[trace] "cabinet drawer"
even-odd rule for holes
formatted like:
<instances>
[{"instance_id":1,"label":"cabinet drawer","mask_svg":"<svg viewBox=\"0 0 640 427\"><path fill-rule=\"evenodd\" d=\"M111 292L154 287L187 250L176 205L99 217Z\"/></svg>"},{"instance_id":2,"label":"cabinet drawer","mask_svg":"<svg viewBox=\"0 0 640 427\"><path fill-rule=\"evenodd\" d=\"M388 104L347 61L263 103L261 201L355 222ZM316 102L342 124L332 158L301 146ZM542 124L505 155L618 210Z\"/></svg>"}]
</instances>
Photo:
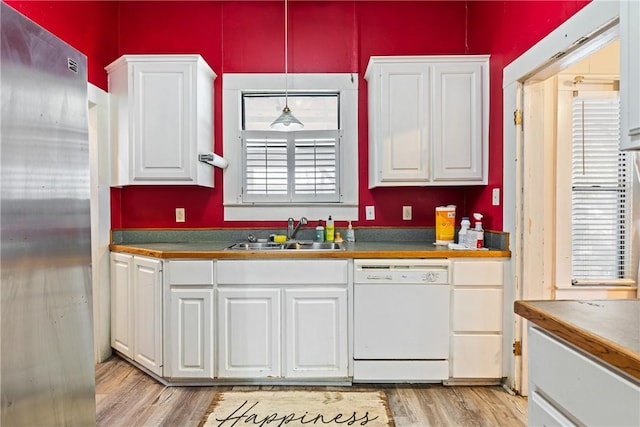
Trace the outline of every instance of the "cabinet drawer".
<instances>
[{"instance_id":1,"label":"cabinet drawer","mask_svg":"<svg viewBox=\"0 0 640 427\"><path fill-rule=\"evenodd\" d=\"M492 335L488 334L476 335L454 334L452 338L452 352L453 356L452 367L452 378L476 378L481 379L498 378L502 378L502 335Z\"/></svg>"},{"instance_id":2,"label":"cabinet drawer","mask_svg":"<svg viewBox=\"0 0 640 427\"><path fill-rule=\"evenodd\" d=\"M529 372L529 392L547 396L557 410L575 420L581 425L640 426L640 382L626 378L581 351L531 325L528 330Z\"/></svg>"},{"instance_id":3,"label":"cabinet drawer","mask_svg":"<svg viewBox=\"0 0 640 427\"><path fill-rule=\"evenodd\" d=\"M179 260L177 261L171 261L167 262L168 277L170 285L213 285L213 261L209 260Z\"/></svg>"},{"instance_id":4,"label":"cabinet drawer","mask_svg":"<svg viewBox=\"0 0 640 427\"><path fill-rule=\"evenodd\" d=\"M500 332L503 328L502 320L503 302L503 293L502 289L491 289L464 288L453 290L453 332L470 331L493 331Z\"/></svg>"},{"instance_id":5,"label":"cabinet drawer","mask_svg":"<svg viewBox=\"0 0 640 427\"><path fill-rule=\"evenodd\" d=\"M577 425L559 411L547 400L537 392L532 392L528 400L528 425L533 426L560 426L573 427Z\"/></svg>"},{"instance_id":6,"label":"cabinet drawer","mask_svg":"<svg viewBox=\"0 0 640 427\"><path fill-rule=\"evenodd\" d=\"M504 262L500 261L455 261L453 264L452 284L455 286L502 286L504 282Z\"/></svg>"},{"instance_id":7,"label":"cabinet drawer","mask_svg":"<svg viewBox=\"0 0 640 427\"><path fill-rule=\"evenodd\" d=\"M242 260L220 260L217 264L217 283L222 284L248 284L271 285L302 284L347 284L348 276L348 260L252 260L248 261Z\"/></svg>"}]
</instances>

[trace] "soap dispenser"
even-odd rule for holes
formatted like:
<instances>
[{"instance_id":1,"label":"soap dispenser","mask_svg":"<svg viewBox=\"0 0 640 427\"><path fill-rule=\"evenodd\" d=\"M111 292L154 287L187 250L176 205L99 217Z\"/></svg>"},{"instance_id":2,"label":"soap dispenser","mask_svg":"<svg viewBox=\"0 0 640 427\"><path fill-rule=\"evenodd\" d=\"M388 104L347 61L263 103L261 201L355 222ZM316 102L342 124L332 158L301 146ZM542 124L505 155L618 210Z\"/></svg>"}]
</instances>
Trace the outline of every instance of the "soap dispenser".
<instances>
[{"instance_id":1,"label":"soap dispenser","mask_svg":"<svg viewBox=\"0 0 640 427\"><path fill-rule=\"evenodd\" d=\"M317 225L315 229L315 236L314 240L317 242L323 242L325 237L325 229L323 225L322 224L322 220L319 220Z\"/></svg>"},{"instance_id":2,"label":"soap dispenser","mask_svg":"<svg viewBox=\"0 0 640 427\"><path fill-rule=\"evenodd\" d=\"M346 235L346 241L349 242L355 242L355 236L354 229L353 229L351 221L349 221L348 224Z\"/></svg>"}]
</instances>

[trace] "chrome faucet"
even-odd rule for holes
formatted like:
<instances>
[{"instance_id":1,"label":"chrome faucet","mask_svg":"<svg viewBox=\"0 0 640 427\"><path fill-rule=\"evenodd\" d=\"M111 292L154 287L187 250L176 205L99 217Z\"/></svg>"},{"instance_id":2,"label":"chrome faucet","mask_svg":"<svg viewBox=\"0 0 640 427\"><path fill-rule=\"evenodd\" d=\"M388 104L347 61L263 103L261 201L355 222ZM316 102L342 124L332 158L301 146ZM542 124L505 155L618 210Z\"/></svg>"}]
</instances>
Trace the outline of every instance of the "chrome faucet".
<instances>
[{"instance_id":1,"label":"chrome faucet","mask_svg":"<svg viewBox=\"0 0 640 427\"><path fill-rule=\"evenodd\" d=\"M291 216L289 219L288 217L287 230L287 240L293 240L295 237L297 233L302 226L307 224L308 222L306 217L302 217L297 225L294 228L294 220Z\"/></svg>"}]
</instances>

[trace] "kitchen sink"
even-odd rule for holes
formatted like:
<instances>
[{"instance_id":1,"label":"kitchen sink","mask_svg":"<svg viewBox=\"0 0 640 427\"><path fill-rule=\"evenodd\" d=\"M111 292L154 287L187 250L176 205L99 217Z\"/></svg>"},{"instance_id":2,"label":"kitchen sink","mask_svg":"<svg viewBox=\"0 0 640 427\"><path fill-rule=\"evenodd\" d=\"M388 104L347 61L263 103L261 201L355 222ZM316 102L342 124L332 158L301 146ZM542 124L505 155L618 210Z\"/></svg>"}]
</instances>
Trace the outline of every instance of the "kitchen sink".
<instances>
[{"instance_id":1,"label":"kitchen sink","mask_svg":"<svg viewBox=\"0 0 640 427\"><path fill-rule=\"evenodd\" d=\"M293 250L306 250L321 251L342 250L343 248L339 243L331 242L294 241L292 242L279 243L273 242L244 242L236 243L226 248L228 250L253 251Z\"/></svg>"},{"instance_id":2,"label":"kitchen sink","mask_svg":"<svg viewBox=\"0 0 640 427\"><path fill-rule=\"evenodd\" d=\"M283 249L283 243L269 242L243 242L239 243L236 243L226 248L226 249L231 250L236 250L253 251L260 250L258 251L267 250L279 250Z\"/></svg>"},{"instance_id":3,"label":"kitchen sink","mask_svg":"<svg viewBox=\"0 0 640 427\"><path fill-rule=\"evenodd\" d=\"M329 242L320 242L303 241L299 242L290 242L284 244L284 249L289 250L341 250L342 248L339 243Z\"/></svg>"}]
</instances>

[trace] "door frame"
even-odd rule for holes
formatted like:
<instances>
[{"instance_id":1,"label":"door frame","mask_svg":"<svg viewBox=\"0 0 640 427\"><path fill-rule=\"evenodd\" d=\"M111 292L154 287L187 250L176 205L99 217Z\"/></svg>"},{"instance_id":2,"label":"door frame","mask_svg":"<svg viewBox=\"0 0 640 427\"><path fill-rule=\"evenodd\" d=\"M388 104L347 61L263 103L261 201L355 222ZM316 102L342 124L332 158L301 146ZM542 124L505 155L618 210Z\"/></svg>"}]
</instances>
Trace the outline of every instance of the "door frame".
<instances>
[{"instance_id":1,"label":"door frame","mask_svg":"<svg viewBox=\"0 0 640 427\"><path fill-rule=\"evenodd\" d=\"M109 251L111 222L110 215L110 136L109 113L109 97L107 92L89 83L88 88L88 115L89 137L90 179L91 250L92 296L93 316L94 352L94 363L100 363L106 360L112 353L110 342L110 274Z\"/></svg>"},{"instance_id":2,"label":"door frame","mask_svg":"<svg viewBox=\"0 0 640 427\"><path fill-rule=\"evenodd\" d=\"M534 271L527 265L544 265L545 256L543 248L544 238L551 230L530 230L527 219L531 214L523 209L523 199L525 192L525 177L529 175L534 167L541 167L525 161L523 146L524 140L521 126L514 125L514 110L524 111L524 83L533 79L543 79L588 56L602 47L602 35L618 24L620 2L596 1L591 2L518 58L503 69L503 223L504 231L514 237L510 265L513 283L510 297L516 300L544 294L544 283L537 283L528 272ZM506 387L524 396L528 395L526 360L526 347L523 346L522 356L515 356L510 353L505 365ZM509 338L522 343L525 336L526 322L513 313L505 328L505 352L509 351L512 343ZM544 206L538 206L539 212L544 213ZM531 239L536 232L538 237Z\"/></svg>"}]
</instances>

